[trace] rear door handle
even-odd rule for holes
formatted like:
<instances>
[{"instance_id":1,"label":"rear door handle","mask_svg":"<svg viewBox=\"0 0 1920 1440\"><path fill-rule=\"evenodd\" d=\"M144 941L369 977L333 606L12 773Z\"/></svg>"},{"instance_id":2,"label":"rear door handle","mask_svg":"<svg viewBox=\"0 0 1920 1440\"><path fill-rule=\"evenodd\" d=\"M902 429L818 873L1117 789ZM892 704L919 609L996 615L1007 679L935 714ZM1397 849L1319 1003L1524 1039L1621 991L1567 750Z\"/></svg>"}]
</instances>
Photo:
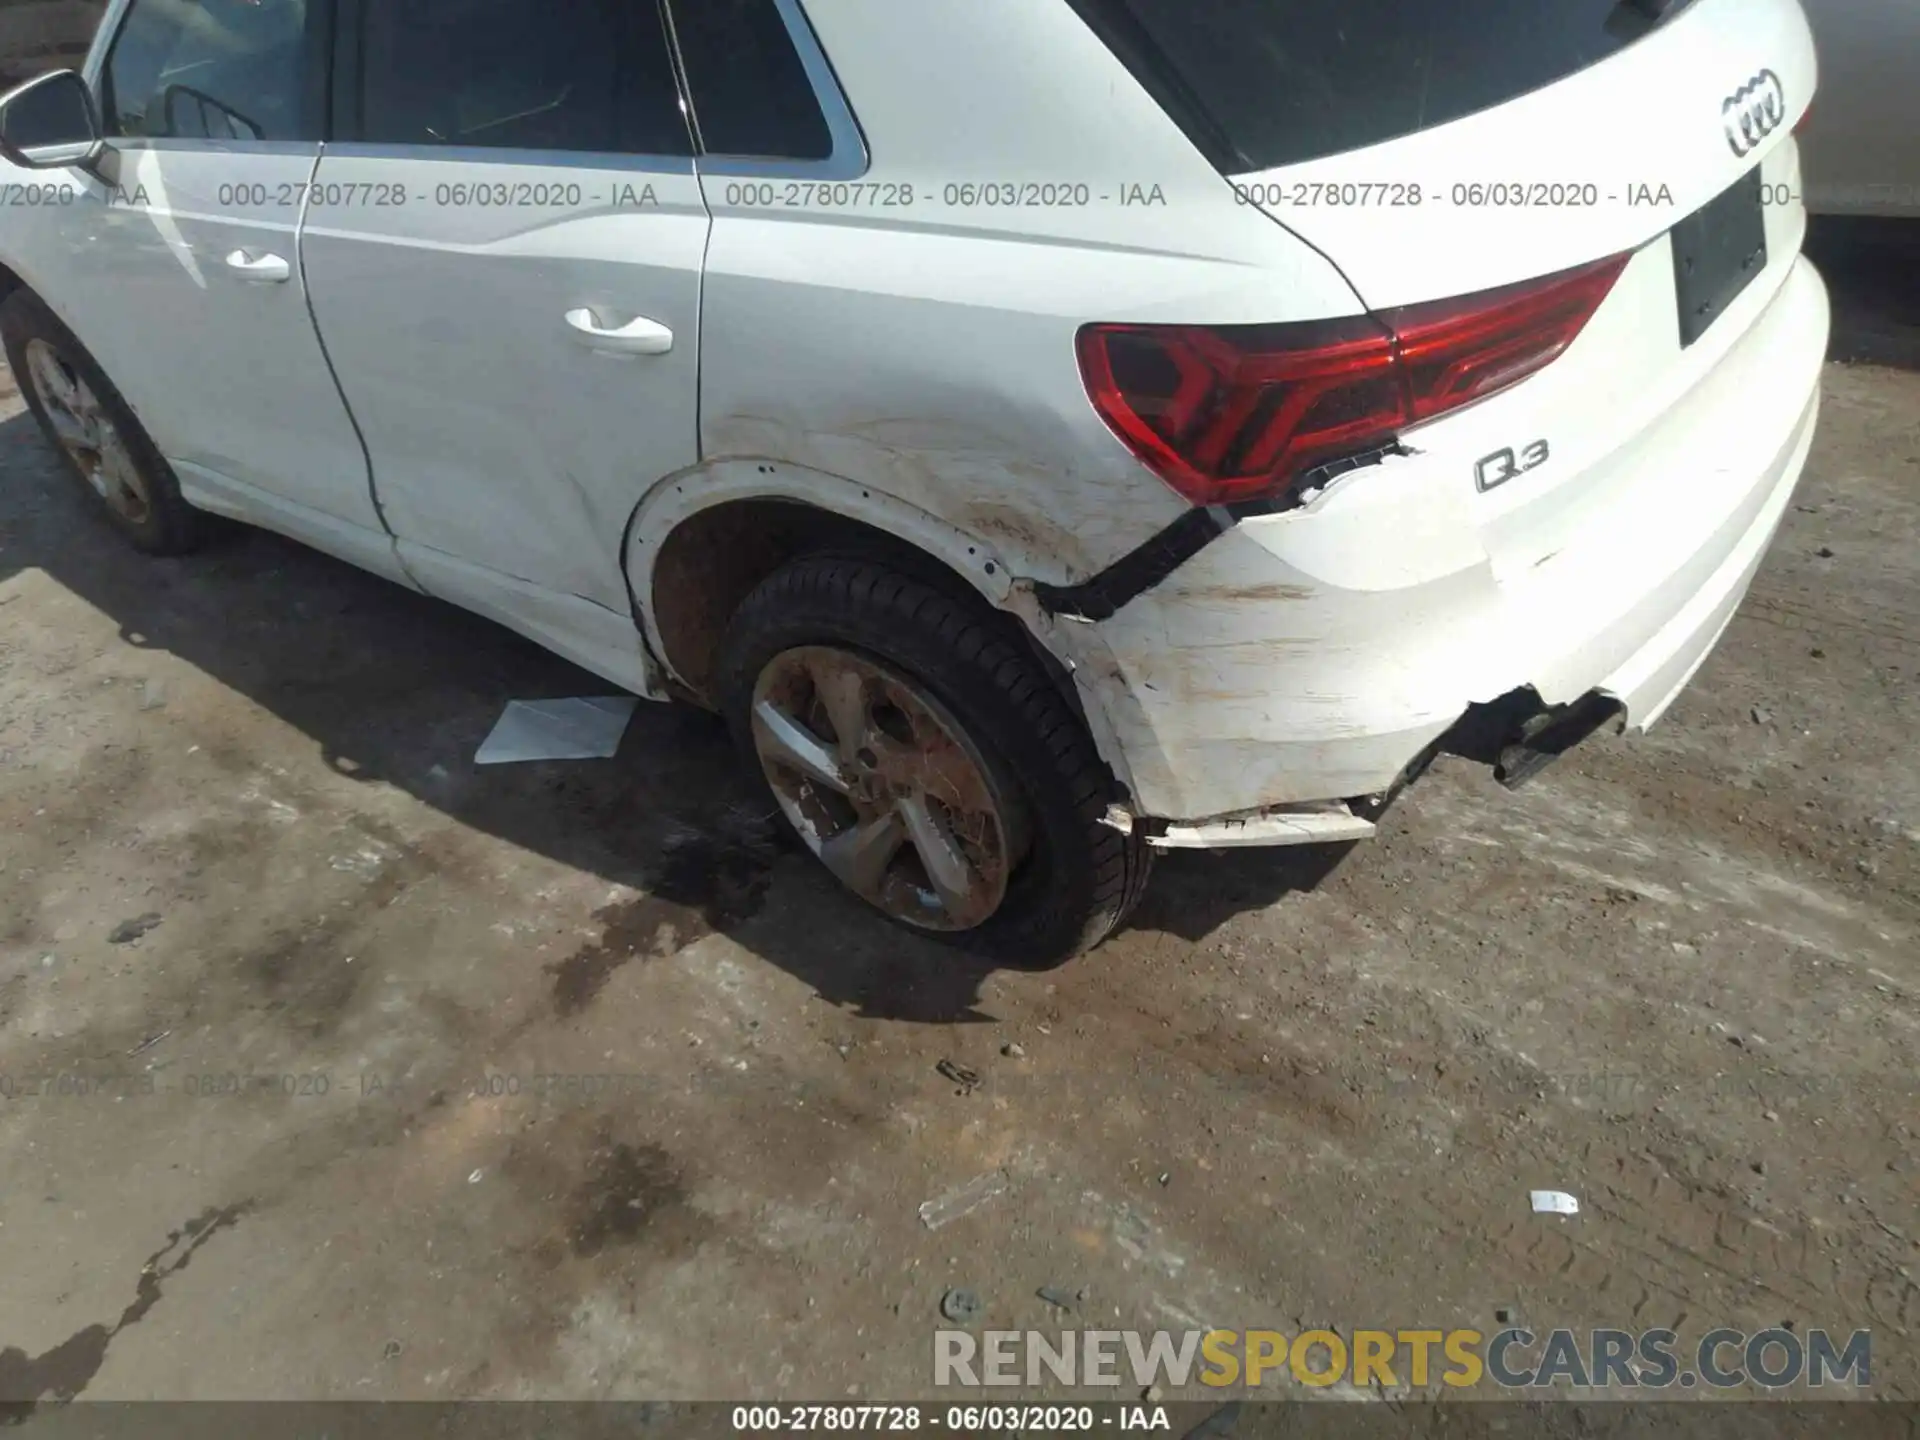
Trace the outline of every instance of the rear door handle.
<instances>
[{"instance_id":1,"label":"rear door handle","mask_svg":"<svg viewBox=\"0 0 1920 1440\"><path fill-rule=\"evenodd\" d=\"M250 283L283 283L291 278L291 265L285 258L269 252L254 255L241 248L226 255L225 262L228 269Z\"/></svg>"},{"instance_id":2,"label":"rear door handle","mask_svg":"<svg viewBox=\"0 0 1920 1440\"><path fill-rule=\"evenodd\" d=\"M671 351L674 338L670 328L645 317L637 318L625 325L611 328L603 327L591 309L581 308L567 312L565 319L573 339L584 346L599 353L613 355L661 355Z\"/></svg>"}]
</instances>

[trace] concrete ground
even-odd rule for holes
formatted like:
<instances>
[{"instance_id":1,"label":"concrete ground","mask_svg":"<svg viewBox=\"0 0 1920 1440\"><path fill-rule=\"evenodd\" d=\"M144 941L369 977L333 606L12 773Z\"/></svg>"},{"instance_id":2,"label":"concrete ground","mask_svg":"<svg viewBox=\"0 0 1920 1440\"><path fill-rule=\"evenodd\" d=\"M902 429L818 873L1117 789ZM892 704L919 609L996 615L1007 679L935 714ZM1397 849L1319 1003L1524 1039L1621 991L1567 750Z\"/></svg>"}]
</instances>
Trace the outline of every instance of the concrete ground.
<instances>
[{"instance_id":1,"label":"concrete ground","mask_svg":"<svg viewBox=\"0 0 1920 1440\"><path fill-rule=\"evenodd\" d=\"M702 716L644 706L615 761L475 769L471 757L507 699L605 688L490 625L263 534L240 534L190 561L142 562L89 518L7 386L0 423L0 1287L0 1398L253 1397L926 1397L942 1293L968 1287L992 1327L1496 1327L1503 1310L1534 1326L1873 1328L1876 1394L1920 1399L1920 749L1920 391L1913 267L1838 277L1880 368L1834 364L1806 486L1748 604L1672 718L1642 742L1598 739L1518 796L1463 763L1442 763L1363 848L1170 859L1133 926L1094 955L1047 975L973 968L862 915L803 857L771 844L719 732ZM1577 1194L1576 1219L1530 1214L1532 1188ZM1076 1297L1070 1315L1037 1298L1044 1285Z\"/></svg>"}]
</instances>

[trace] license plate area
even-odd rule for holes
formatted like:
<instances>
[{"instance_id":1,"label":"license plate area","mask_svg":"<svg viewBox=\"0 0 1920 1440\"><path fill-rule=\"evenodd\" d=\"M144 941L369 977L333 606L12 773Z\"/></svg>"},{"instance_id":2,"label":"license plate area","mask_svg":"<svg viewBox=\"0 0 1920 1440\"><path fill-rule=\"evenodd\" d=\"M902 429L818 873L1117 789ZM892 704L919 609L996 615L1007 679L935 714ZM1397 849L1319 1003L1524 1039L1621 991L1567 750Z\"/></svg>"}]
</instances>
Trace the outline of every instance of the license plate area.
<instances>
[{"instance_id":1,"label":"license plate area","mask_svg":"<svg viewBox=\"0 0 1920 1440\"><path fill-rule=\"evenodd\" d=\"M1766 267L1768 259L1760 169L1756 166L1725 192L1676 225L1671 232L1681 342L1683 350L1698 341Z\"/></svg>"}]
</instances>

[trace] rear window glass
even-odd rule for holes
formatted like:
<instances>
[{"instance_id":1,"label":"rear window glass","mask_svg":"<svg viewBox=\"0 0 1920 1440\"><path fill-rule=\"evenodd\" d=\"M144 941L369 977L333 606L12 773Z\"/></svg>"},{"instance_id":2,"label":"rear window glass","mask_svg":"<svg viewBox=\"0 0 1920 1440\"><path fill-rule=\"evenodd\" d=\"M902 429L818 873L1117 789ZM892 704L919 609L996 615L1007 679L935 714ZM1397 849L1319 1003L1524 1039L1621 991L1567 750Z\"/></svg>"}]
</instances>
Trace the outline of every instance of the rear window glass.
<instances>
[{"instance_id":1,"label":"rear window glass","mask_svg":"<svg viewBox=\"0 0 1920 1440\"><path fill-rule=\"evenodd\" d=\"M702 144L707 153L719 156L824 159L832 154L832 137L787 26L773 0L698 0L674 6L673 17Z\"/></svg>"},{"instance_id":2,"label":"rear window glass","mask_svg":"<svg viewBox=\"0 0 1920 1440\"><path fill-rule=\"evenodd\" d=\"M1403 137L1495 106L1574 74L1610 56L1662 23L1636 4L1609 0L1069 0L1220 169L1235 173L1297 163ZM1666 5L1669 20L1688 0Z\"/></svg>"}]
</instances>

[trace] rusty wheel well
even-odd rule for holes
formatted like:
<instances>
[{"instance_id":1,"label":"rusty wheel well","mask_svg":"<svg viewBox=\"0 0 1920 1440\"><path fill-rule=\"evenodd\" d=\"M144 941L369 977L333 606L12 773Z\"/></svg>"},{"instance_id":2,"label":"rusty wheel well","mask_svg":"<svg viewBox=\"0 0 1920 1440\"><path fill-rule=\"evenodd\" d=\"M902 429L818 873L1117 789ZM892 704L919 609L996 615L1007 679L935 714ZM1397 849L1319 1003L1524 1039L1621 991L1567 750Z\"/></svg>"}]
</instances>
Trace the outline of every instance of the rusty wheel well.
<instances>
[{"instance_id":1,"label":"rusty wheel well","mask_svg":"<svg viewBox=\"0 0 1920 1440\"><path fill-rule=\"evenodd\" d=\"M722 503L688 518L672 531L655 560L648 599L667 662L699 703L710 706L713 671L727 627L742 603L759 584L802 554L843 553L881 560L995 617L1036 654L1083 722L1077 694L1063 667L1016 618L991 609L967 580L938 558L885 530L802 502L777 499L754 499Z\"/></svg>"},{"instance_id":2,"label":"rusty wheel well","mask_svg":"<svg viewBox=\"0 0 1920 1440\"><path fill-rule=\"evenodd\" d=\"M959 596L975 596L973 588L942 562L913 545L874 526L801 502L773 498L726 502L689 517L672 531L655 561L648 598L668 663L702 704L711 704L711 675L729 622L749 594L763 581L800 555L841 552L884 559Z\"/></svg>"}]
</instances>

